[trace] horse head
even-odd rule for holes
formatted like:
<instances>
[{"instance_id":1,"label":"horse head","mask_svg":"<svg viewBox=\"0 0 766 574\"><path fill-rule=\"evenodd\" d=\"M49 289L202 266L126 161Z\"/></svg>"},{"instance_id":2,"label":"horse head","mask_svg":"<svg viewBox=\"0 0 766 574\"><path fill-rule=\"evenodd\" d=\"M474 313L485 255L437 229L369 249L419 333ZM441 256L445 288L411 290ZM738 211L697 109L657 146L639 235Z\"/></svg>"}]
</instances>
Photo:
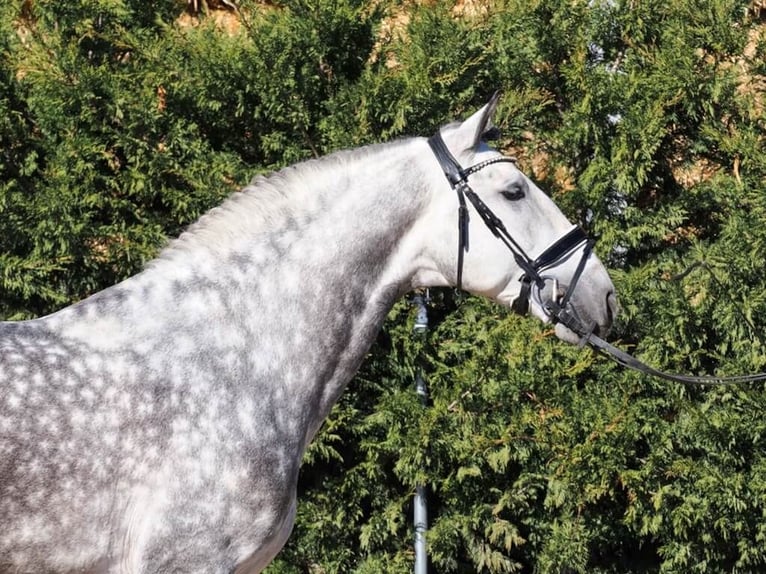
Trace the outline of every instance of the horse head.
<instances>
[{"instance_id":1,"label":"horse head","mask_svg":"<svg viewBox=\"0 0 766 574\"><path fill-rule=\"evenodd\" d=\"M565 341L577 343L586 332L604 335L610 328L617 311L614 286L604 266L592 251L593 244L582 231L570 222L550 198L519 170L514 160L487 146L486 139L492 128L492 119L498 100L497 94L489 103L465 121L446 126L428 141L432 151L429 165L430 185L434 191L429 220L431 253L430 280L432 284L456 286L469 292L488 297L523 314L529 311L543 321L556 323L556 334Z\"/></svg>"}]
</instances>

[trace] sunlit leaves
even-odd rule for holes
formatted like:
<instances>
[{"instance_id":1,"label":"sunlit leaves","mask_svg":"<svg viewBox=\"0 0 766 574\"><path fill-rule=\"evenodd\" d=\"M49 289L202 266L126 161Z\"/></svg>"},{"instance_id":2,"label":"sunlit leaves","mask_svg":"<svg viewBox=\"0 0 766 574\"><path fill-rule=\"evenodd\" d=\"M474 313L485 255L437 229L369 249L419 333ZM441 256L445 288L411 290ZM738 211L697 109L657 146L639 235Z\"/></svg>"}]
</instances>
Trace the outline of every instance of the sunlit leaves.
<instances>
[{"instance_id":1,"label":"sunlit leaves","mask_svg":"<svg viewBox=\"0 0 766 574\"><path fill-rule=\"evenodd\" d=\"M499 147L512 151L571 219L601 237L595 250L610 266L623 309L612 337L645 360L672 371L731 374L766 370L766 228L763 23L747 1L725 0L547 2L516 0L481 3L316 1L240 2L242 21L236 34L224 33L209 16L190 28L177 22L184 3L111 0L79 2L13 0L0 6L0 315L16 319L47 313L136 272L164 241L255 174L340 148L407 135L426 135L437 126L475 110L498 88L505 90L496 118L504 134ZM430 333L413 337L411 305L398 303L360 372L305 455L295 533L270 573L412 571L411 499L417 484L427 486L431 524L428 540L434 572L757 572L766 562L766 403L763 386L728 389L682 387L626 372L598 356L558 343L547 326L512 316L491 303L432 291ZM429 382L430 402L425 408L413 388L417 372Z\"/></svg>"}]
</instances>

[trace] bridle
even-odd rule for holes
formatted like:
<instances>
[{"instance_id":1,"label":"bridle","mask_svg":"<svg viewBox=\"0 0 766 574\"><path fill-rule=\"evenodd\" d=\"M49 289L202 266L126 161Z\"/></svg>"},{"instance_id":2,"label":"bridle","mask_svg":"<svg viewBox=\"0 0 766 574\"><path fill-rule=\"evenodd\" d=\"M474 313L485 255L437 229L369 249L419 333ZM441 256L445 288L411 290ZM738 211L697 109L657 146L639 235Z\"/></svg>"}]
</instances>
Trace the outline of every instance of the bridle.
<instances>
[{"instance_id":1,"label":"bridle","mask_svg":"<svg viewBox=\"0 0 766 574\"><path fill-rule=\"evenodd\" d=\"M427 141L452 188L456 191L459 205L458 216L458 241L457 288L462 290L462 277L465 252L469 250L469 216L466 199L470 202L487 227L511 252L516 262L522 270L520 294L511 306L514 312L526 316L531 299L535 299L552 323L561 323L579 336L581 346L588 345L598 351L602 351L622 366L657 377L682 383L701 384L731 384L756 382L766 380L766 373L723 377L682 375L668 373L647 365L634 357L602 339L596 334L596 323L586 324L569 303L595 244L580 227L575 227L556 241L533 260L513 238L503 223L479 197L468 184L468 177L484 168L497 163L517 163L514 158L502 156L491 158L464 169L449 151L441 135L438 131ZM577 267L565 292L560 296L557 281L540 273L557 266L568 260L582 245L582 252ZM552 297L542 298L546 280L553 280Z\"/></svg>"},{"instance_id":2,"label":"bridle","mask_svg":"<svg viewBox=\"0 0 766 574\"><path fill-rule=\"evenodd\" d=\"M498 163L517 163L514 158L502 156L491 158L464 169L449 151L441 135L439 131L427 141L458 198L458 241L457 288L462 289L464 255L469 249L469 214L466 200L470 202L487 227L509 250L522 271L520 293L511 306L516 313L524 315L528 312L530 300L534 298L554 322L570 322L577 317L568 304L592 251L594 243L581 228L575 227L556 241L533 260L512 236L503 223L471 188L468 182L469 176L491 165ZM558 285L555 280L542 274L545 270L554 268L570 258L582 245L582 252L579 262L565 293L558 300ZM543 302L542 294L547 279L553 281L553 298ZM595 324L588 329L593 331Z\"/></svg>"}]
</instances>

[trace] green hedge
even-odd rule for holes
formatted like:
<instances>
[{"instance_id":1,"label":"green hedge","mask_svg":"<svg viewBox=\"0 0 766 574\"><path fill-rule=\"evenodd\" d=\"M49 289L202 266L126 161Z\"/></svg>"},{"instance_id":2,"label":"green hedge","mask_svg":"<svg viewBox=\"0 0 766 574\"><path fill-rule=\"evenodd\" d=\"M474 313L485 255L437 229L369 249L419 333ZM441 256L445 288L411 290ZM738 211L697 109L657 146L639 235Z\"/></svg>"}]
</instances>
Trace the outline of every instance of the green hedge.
<instances>
[{"instance_id":1,"label":"green hedge","mask_svg":"<svg viewBox=\"0 0 766 574\"><path fill-rule=\"evenodd\" d=\"M766 199L764 22L749 2L722 0L659 2L501 0L473 3L329 0L241 3L239 35L224 34L204 12L194 28L178 24L185 2L9 0L0 6L0 317L19 320L48 313L138 271L166 240L255 174L329 151L410 134L427 135L444 122L473 112L498 87L505 92L497 115L505 135L499 146L520 156L521 165L547 189L570 218L601 238L596 251L611 268L623 310L613 337L654 365L676 371L736 373L764 370ZM410 572L413 563L411 502L415 484L428 485L432 523L427 542L436 572L754 572L766 570L766 430L763 387L697 388L661 382L621 370L592 353L561 344L538 322L516 318L491 303L438 290L432 293L432 329L425 338L413 338L411 306L398 303L369 357L305 457L295 532L269 573ZM424 410L411 385L419 367L427 374L433 403Z\"/></svg>"}]
</instances>

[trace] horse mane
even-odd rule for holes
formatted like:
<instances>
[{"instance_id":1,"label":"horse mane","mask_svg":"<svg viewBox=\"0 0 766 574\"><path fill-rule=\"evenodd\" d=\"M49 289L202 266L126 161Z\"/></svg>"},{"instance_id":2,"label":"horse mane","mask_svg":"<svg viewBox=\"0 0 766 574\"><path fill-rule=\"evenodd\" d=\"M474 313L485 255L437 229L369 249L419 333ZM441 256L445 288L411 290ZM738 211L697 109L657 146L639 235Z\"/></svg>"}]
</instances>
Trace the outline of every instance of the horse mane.
<instances>
[{"instance_id":1,"label":"horse mane","mask_svg":"<svg viewBox=\"0 0 766 574\"><path fill-rule=\"evenodd\" d=\"M397 140L393 142L367 145L363 147L338 151L320 158L306 160L266 175L257 175L243 188L233 193L220 205L211 209L194 222L177 238L170 241L160 254L159 259L168 259L179 253L203 244L213 249L217 246L224 248L245 233L267 233L280 227L286 221L300 215L304 202L299 199L308 195L327 191L336 192L349 184L348 177L349 167L366 161L385 150L402 145L408 140Z\"/></svg>"}]
</instances>

